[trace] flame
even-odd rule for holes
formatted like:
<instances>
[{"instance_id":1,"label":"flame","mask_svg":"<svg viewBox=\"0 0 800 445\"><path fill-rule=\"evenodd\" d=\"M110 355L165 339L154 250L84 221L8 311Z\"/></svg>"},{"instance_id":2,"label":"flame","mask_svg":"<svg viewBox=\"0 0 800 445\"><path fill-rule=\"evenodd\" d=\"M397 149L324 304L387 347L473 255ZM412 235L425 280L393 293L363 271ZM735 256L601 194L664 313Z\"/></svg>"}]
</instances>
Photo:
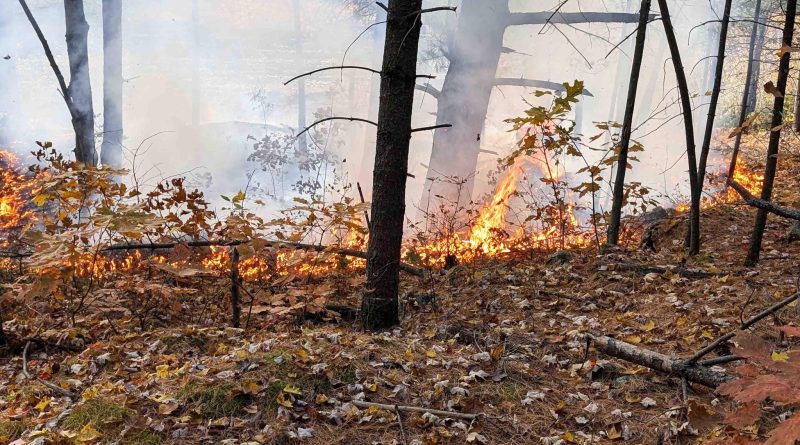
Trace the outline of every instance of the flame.
<instances>
[{"instance_id":1,"label":"flame","mask_svg":"<svg viewBox=\"0 0 800 445\"><path fill-rule=\"evenodd\" d=\"M759 196L763 186L764 176L760 174L750 171L740 163L737 163L733 176L733 180L744 187L750 193L755 196ZM701 210L709 209L725 203L732 203L740 201L740 197L736 191L731 188L727 188L726 192L720 189L710 197L704 198L701 204ZM677 212L688 212L690 209L690 203L686 202L682 202L675 206Z\"/></svg>"},{"instance_id":2,"label":"flame","mask_svg":"<svg viewBox=\"0 0 800 445\"><path fill-rule=\"evenodd\" d=\"M21 226L25 221L32 216L32 212L25 209L25 200L23 196L25 192L25 176L15 172L19 162L15 154L8 151L0 150L0 230L6 230Z\"/></svg>"}]
</instances>

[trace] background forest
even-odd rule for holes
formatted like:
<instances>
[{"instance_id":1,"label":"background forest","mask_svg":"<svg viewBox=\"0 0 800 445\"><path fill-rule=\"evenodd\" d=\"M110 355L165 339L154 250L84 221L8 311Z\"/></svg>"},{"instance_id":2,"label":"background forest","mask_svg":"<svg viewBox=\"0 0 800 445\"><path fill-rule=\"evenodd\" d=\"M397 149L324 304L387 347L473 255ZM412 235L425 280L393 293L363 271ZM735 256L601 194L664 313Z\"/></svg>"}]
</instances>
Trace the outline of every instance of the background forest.
<instances>
[{"instance_id":1,"label":"background forest","mask_svg":"<svg viewBox=\"0 0 800 445\"><path fill-rule=\"evenodd\" d=\"M800 297L799 77L795 0L678 1L364 0L2 0L0 4L0 394L0 443L24 444L69 443L426 444L475 443L795 444L800 438L797 301Z\"/></svg>"}]
</instances>

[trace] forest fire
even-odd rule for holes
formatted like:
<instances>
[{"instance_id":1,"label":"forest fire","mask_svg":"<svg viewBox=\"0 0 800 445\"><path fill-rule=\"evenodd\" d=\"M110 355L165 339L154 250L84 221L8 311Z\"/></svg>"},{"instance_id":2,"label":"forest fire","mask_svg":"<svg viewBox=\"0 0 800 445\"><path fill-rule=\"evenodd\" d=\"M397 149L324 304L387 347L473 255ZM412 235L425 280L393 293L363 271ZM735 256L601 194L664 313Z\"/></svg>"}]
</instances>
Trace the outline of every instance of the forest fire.
<instances>
[{"instance_id":1,"label":"forest fire","mask_svg":"<svg viewBox=\"0 0 800 445\"><path fill-rule=\"evenodd\" d=\"M763 175L750 171L740 163L737 164L733 177L733 180L745 188L752 194L756 196L760 195L764 179ZM737 202L741 199L737 192L731 188L720 189L712 196L704 199L701 203L701 209L706 209L713 208L721 204ZM691 205L687 202L682 202L675 207L678 212L688 212Z\"/></svg>"},{"instance_id":2,"label":"forest fire","mask_svg":"<svg viewBox=\"0 0 800 445\"><path fill-rule=\"evenodd\" d=\"M17 172L18 159L13 153L4 150L0 150L0 230L10 229L21 226L25 220L31 216L31 212L25 209L25 201L23 197L25 180L25 177Z\"/></svg>"}]
</instances>

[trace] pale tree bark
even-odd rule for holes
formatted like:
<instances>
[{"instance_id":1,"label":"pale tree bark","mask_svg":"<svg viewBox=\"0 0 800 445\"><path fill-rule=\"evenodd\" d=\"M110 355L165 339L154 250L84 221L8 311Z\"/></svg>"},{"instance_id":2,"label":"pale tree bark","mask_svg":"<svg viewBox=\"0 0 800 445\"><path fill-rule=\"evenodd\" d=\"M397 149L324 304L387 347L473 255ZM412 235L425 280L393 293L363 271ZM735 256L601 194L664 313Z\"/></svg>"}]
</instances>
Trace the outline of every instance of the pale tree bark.
<instances>
[{"instance_id":1,"label":"pale tree bark","mask_svg":"<svg viewBox=\"0 0 800 445\"><path fill-rule=\"evenodd\" d=\"M617 245L619 240L622 207L624 206L624 191L625 179L628 163L628 153L632 129L635 104L645 44L647 23L649 19L650 0L642 0L640 11L633 58L631 68L625 111L619 144L617 167L613 191L613 197L610 221L607 232L607 244L612 245Z\"/></svg>"},{"instance_id":2,"label":"pale tree bark","mask_svg":"<svg viewBox=\"0 0 800 445\"><path fill-rule=\"evenodd\" d=\"M398 323L398 302L400 259L405 210L405 196L413 103L415 87L417 56L421 24L422 0L390 0L388 4L388 16L382 68L376 151L373 174L373 189L370 233L367 254L367 282L362 301L362 318L365 329L376 330L388 328Z\"/></svg>"},{"instance_id":3,"label":"pale tree bark","mask_svg":"<svg viewBox=\"0 0 800 445\"><path fill-rule=\"evenodd\" d=\"M698 174L694 135L692 109L688 86L679 48L670 16L667 0L658 0L659 7L661 12L662 20L676 78L679 93L684 124L686 144L686 150L689 168L691 210L689 220L690 224L689 249L689 255L698 255L700 246L700 207L701 191L698 185Z\"/></svg>"},{"instance_id":4,"label":"pale tree bark","mask_svg":"<svg viewBox=\"0 0 800 445\"><path fill-rule=\"evenodd\" d=\"M437 123L453 123L453 128L436 129L426 178L442 178L447 177L468 178L467 184L459 187L444 181L435 181L429 185L430 191L422 199L421 208L427 208L427 196L442 196L463 206L471 199L475 174L481 149L481 138L497 70L503 47L503 38L507 27L528 25L602 23L637 23L639 14L586 12L554 14L550 12L510 13L507 0L464 0L459 9L459 19L455 33L450 40L447 55L450 63L438 101Z\"/></svg>"},{"instance_id":5,"label":"pale tree bark","mask_svg":"<svg viewBox=\"0 0 800 445\"><path fill-rule=\"evenodd\" d=\"M740 106L740 113L738 121L738 128L743 125L747 117L753 110L750 106L751 98L757 94L757 90L752 90L751 85L755 77L756 81L758 76L754 70L759 63L755 60L755 55L760 25L761 15L761 0L755 0L754 19L751 32L749 45L747 66L746 70L744 86ZM731 180L734 176L738 159L738 154L740 149L742 136L742 131L739 131L735 137L734 146L728 172L728 180Z\"/></svg>"},{"instance_id":6,"label":"pale tree bark","mask_svg":"<svg viewBox=\"0 0 800 445\"><path fill-rule=\"evenodd\" d=\"M122 65L122 0L103 0L102 6L103 26L103 107L103 141L101 147L101 164L115 168L120 168L122 163L123 119L123 88Z\"/></svg>"},{"instance_id":7,"label":"pale tree bark","mask_svg":"<svg viewBox=\"0 0 800 445\"><path fill-rule=\"evenodd\" d=\"M790 52L786 52L780 59L777 83L776 87L779 94L775 94L772 115L771 127L763 184L760 198L764 201L771 201L777 167L779 146L780 141L786 90L790 64ZM745 262L747 266L751 267L757 264L759 260L762 241L766 225L768 213L767 209L759 209L756 216L753 232L751 238L749 251ZM782 39L784 45L791 46L793 35L796 12L797 0L787 0L786 15Z\"/></svg>"}]
</instances>

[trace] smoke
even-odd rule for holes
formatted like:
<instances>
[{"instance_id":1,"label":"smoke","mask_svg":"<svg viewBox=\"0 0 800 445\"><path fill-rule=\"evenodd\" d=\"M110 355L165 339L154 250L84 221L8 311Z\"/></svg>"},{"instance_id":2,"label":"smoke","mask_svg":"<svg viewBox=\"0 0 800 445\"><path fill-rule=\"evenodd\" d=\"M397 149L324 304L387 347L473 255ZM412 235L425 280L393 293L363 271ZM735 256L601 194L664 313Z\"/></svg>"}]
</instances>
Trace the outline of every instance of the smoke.
<instances>
[{"instance_id":1,"label":"smoke","mask_svg":"<svg viewBox=\"0 0 800 445\"><path fill-rule=\"evenodd\" d=\"M149 185L164 177L182 174L212 180L207 195L218 204L217 196L243 190L256 166L246 161L254 143L247 136L261 137L267 132L297 133L297 84L282 86L282 82L306 70L340 64L346 52L346 63L380 68L382 33L369 32L352 44L374 17L368 6L337 0L302 0L303 55L296 56L293 0L197 0L197 23L193 22L192 0L123 2L124 155L129 166L135 155L137 176ZM594 134L592 121L621 120L632 41L606 55L635 25L606 24L512 26L505 32L497 77L541 79L556 82L583 80L594 97L584 97L580 109L580 128L585 135ZM0 1L0 143L22 154L32 149L34 140L50 140L65 153L75 145L69 115L57 90L55 79L39 44L16 1ZM656 21L649 26L634 135L646 148L629 177L674 196L676 190L685 190L686 174L683 139L673 75L661 25ZM332 115L377 119L369 97L375 97L376 77L366 72L331 71L306 78L308 124L318 108L329 108ZM697 121L703 124L705 96L713 63L700 61L712 52L717 24L706 25L688 36L691 27L715 18L706 0L688 0L674 6L673 14L693 92ZM515 136L503 119L521 115L526 108L541 101L531 96L532 88L494 87L481 138L481 149L503 156L514 150ZM372 161L364 152L376 129L359 123L322 124L338 126L339 141L313 140L309 143L347 161L335 167L361 182L369 196ZM440 12L424 15L419 72L438 76L429 85L441 90L448 63L441 55L460 13ZM52 0L29 2L63 71L67 73L63 2ZM100 0L85 0L89 26L89 64L96 113L102 109L102 21ZM410 157L407 208L413 209L423 194L433 133L414 133ZM638 1L569 1L560 7L561 12L637 12ZM436 122L437 100L421 91L416 94L414 127L430 125ZM495 168L497 155L484 153L479 157L475 196L490 189L487 173ZM563 3L559 0L539 2L509 0L510 12L553 11ZM462 4L458 1L426 1L426 7ZM102 117L97 118L98 135L102 132ZM448 147L455 158L459 147Z\"/></svg>"}]
</instances>

